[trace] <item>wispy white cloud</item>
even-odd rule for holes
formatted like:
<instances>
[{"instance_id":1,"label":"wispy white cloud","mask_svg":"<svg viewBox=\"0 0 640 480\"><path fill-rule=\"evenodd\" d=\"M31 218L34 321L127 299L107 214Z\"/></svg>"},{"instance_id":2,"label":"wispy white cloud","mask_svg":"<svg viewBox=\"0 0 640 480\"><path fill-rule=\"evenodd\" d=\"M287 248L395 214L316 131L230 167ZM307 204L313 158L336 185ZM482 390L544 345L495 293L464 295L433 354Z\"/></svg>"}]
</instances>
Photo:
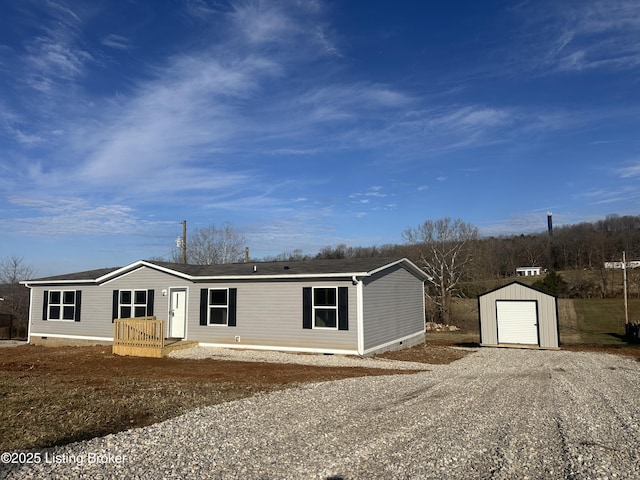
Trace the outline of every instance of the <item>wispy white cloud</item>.
<instances>
[{"instance_id":1,"label":"wispy white cloud","mask_svg":"<svg viewBox=\"0 0 640 480\"><path fill-rule=\"evenodd\" d=\"M318 44L319 44L324 52L331 56L341 58L342 54L337 46L334 41L332 41L326 31L321 27L316 27L314 34Z\"/></svg>"},{"instance_id":2,"label":"wispy white cloud","mask_svg":"<svg viewBox=\"0 0 640 480\"><path fill-rule=\"evenodd\" d=\"M34 146L43 142L43 138L40 134L28 132L29 127L27 121L23 119L18 115L4 107L0 103L0 129L4 130L16 141L21 144L29 147Z\"/></svg>"},{"instance_id":3,"label":"wispy white cloud","mask_svg":"<svg viewBox=\"0 0 640 480\"><path fill-rule=\"evenodd\" d=\"M617 169L616 172L620 178L632 178L640 176L640 160L634 164L623 167Z\"/></svg>"},{"instance_id":4,"label":"wispy white cloud","mask_svg":"<svg viewBox=\"0 0 640 480\"><path fill-rule=\"evenodd\" d=\"M114 34L109 34L101 40L102 45L118 50L128 50L130 47L130 40L126 37L120 35Z\"/></svg>"},{"instance_id":5,"label":"wispy white cloud","mask_svg":"<svg viewBox=\"0 0 640 480\"><path fill-rule=\"evenodd\" d=\"M232 20L236 29L251 43L255 44L259 43L280 42L286 37L298 31L297 25L289 15L275 2L250 2L235 6L235 10L232 15Z\"/></svg>"},{"instance_id":6,"label":"wispy white cloud","mask_svg":"<svg viewBox=\"0 0 640 480\"><path fill-rule=\"evenodd\" d=\"M550 2L545 9L538 4L523 5L520 10L529 17L528 26L537 45L534 50L541 48L543 52L540 58L532 58L539 68L553 71L578 72L585 70L606 69L624 70L640 67L640 4L634 0L586 0L578 2Z\"/></svg>"},{"instance_id":7,"label":"wispy white cloud","mask_svg":"<svg viewBox=\"0 0 640 480\"><path fill-rule=\"evenodd\" d=\"M44 199L25 197L11 197L10 202L14 205L25 209L29 212L19 218L4 219L5 223L9 226L14 234L21 234L29 236L88 235L118 235L129 234L147 229L155 225L163 225L167 222L154 222L142 220L136 216L132 208L123 205L107 204L91 205L88 201L78 198L66 198Z\"/></svg>"},{"instance_id":8,"label":"wispy white cloud","mask_svg":"<svg viewBox=\"0 0 640 480\"><path fill-rule=\"evenodd\" d=\"M250 96L259 78L273 74L274 66L264 59L251 57L225 66L208 57L177 58L159 78L138 88L132 97L109 108L97 129L94 125L88 131L80 126L72 137L77 151L86 151L87 163L79 169L79 177L85 181L104 184L139 183L139 178L145 178L152 183L160 178L172 178L176 190L215 185L222 178L235 182L241 179L242 174L235 173L225 161L224 153L232 139L240 138L244 129L240 114L229 103L241 102ZM223 167L214 175L216 165ZM166 182L160 182L159 187L166 188Z\"/></svg>"},{"instance_id":9,"label":"wispy white cloud","mask_svg":"<svg viewBox=\"0 0 640 480\"><path fill-rule=\"evenodd\" d=\"M465 131L471 131L505 126L514 122L514 114L504 109L489 108L475 105L473 106L462 106L455 109L442 112L431 117L428 122L428 126L443 128L448 130Z\"/></svg>"},{"instance_id":10,"label":"wispy white cloud","mask_svg":"<svg viewBox=\"0 0 640 480\"><path fill-rule=\"evenodd\" d=\"M314 115L318 119L333 120L342 117L348 118L359 117L353 114L379 110L404 108L411 104L414 99L406 93L387 86L363 83L349 84L344 83L326 86L312 90L297 97L295 101L318 109L323 112L335 112L330 115Z\"/></svg>"},{"instance_id":11,"label":"wispy white cloud","mask_svg":"<svg viewBox=\"0 0 640 480\"><path fill-rule=\"evenodd\" d=\"M42 93L48 93L61 83L67 83L76 80L84 74L86 63L93 61L93 56L78 40L82 21L72 8L68 6L63 2L50 1L43 4L45 15L38 26L40 34L29 39L23 46L25 53L23 60L25 67L26 81L29 86Z\"/></svg>"},{"instance_id":12,"label":"wispy white cloud","mask_svg":"<svg viewBox=\"0 0 640 480\"><path fill-rule=\"evenodd\" d=\"M595 188L590 189L577 193L573 197L574 200L578 200L587 204L595 206L600 205L620 204L620 211L626 211L629 207L631 201L640 198L640 188L634 183L621 183L615 184L609 187ZM632 178L638 175L638 171L627 177L622 178Z\"/></svg>"},{"instance_id":13,"label":"wispy white cloud","mask_svg":"<svg viewBox=\"0 0 640 480\"><path fill-rule=\"evenodd\" d=\"M205 20L209 19L212 15L219 14L221 10L221 8L216 0L185 0L184 3L185 5L186 13L192 16L200 19Z\"/></svg>"}]
</instances>

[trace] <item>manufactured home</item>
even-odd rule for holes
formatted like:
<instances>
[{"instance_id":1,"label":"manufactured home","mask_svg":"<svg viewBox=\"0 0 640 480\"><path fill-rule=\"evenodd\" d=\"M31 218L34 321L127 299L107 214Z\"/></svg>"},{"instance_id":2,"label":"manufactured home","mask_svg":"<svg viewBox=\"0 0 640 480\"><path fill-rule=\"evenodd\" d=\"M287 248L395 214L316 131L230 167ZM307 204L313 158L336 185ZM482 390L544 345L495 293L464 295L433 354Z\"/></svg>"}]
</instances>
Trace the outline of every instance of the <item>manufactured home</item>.
<instances>
[{"instance_id":1,"label":"manufactured home","mask_svg":"<svg viewBox=\"0 0 640 480\"><path fill-rule=\"evenodd\" d=\"M409 259L358 259L247 263L202 266L140 260L124 267L87 271L25 281L30 290L29 343L53 344L112 343L114 338L114 320L123 318L154 317L163 321L166 338L196 342L203 346L323 353L365 355L403 348L423 342L425 329L424 285L427 275Z\"/></svg>"}]
</instances>

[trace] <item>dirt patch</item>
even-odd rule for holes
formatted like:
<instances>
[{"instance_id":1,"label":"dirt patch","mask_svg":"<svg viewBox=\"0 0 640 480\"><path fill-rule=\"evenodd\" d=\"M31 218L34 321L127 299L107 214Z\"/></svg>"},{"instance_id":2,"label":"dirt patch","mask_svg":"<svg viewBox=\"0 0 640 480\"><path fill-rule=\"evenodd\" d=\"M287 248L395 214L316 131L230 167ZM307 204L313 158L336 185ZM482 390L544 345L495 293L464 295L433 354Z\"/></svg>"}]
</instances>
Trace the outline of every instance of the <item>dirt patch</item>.
<instances>
[{"instance_id":1,"label":"dirt patch","mask_svg":"<svg viewBox=\"0 0 640 480\"><path fill-rule=\"evenodd\" d=\"M640 345L628 344L613 345L609 344L581 343L574 344L562 342L560 348L562 350L603 353L619 355L631 357L640 361ZM479 347L479 344L473 338L455 333L446 333L429 334L426 345L428 351L433 350L438 347L449 347L453 346L466 347ZM397 354L403 354L400 350Z\"/></svg>"},{"instance_id":2,"label":"dirt patch","mask_svg":"<svg viewBox=\"0 0 640 480\"><path fill-rule=\"evenodd\" d=\"M469 352L458 348L451 348L452 344L448 344L435 342L428 342L428 343L417 345L410 348L381 354L376 356L383 358L394 360L435 364L447 364L462 358Z\"/></svg>"},{"instance_id":3,"label":"dirt patch","mask_svg":"<svg viewBox=\"0 0 640 480\"><path fill-rule=\"evenodd\" d=\"M560 348L564 350L589 352L604 353L627 356L634 358L638 361L640 361L640 345L629 345L623 346L611 345L589 344L584 344L566 345L562 344Z\"/></svg>"},{"instance_id":4,"label":"dirt patch","mask_svg":"<svg viewBox=\"0 0 640 480\"><path fill-rule=\"evenodd\" d=\"M64 444L155 423L181 414L195 408L230 401L260 393L294 387L303 383L318 382L355 377L416 373L408 370L388 370L357 367L323 367L293 364L262 363L205 359L199 360L164 358L159 359L113 356L109 346L77 347L49 347L25 345L13 348L0 349L0 451L46 447ZM445 348L429 354L417 348L397 359L431 363L447 363L460 357L456 354L449 354Z\"/></svg>"}]
</instances>

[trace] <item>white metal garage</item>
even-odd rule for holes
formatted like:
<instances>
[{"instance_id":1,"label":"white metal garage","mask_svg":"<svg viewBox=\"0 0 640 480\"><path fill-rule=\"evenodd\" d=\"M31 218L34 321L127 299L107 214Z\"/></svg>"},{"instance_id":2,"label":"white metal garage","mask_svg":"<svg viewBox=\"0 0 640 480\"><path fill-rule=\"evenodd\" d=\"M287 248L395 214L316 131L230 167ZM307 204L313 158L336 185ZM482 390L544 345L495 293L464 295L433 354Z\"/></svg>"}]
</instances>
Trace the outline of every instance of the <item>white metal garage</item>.
<instances>
[{"instance_id":1,"label":"white metal garage","mask_svg":"<svg viewBox=\"0 0 640 480\"><path fill-rule=\"evenodd\" d=\"M480 343L484 346L505 346L547 348L559 348L559 333L556 297L524 284L516 281L478 296L478 307L480 319Z\"/></svg>"}]
</instances>

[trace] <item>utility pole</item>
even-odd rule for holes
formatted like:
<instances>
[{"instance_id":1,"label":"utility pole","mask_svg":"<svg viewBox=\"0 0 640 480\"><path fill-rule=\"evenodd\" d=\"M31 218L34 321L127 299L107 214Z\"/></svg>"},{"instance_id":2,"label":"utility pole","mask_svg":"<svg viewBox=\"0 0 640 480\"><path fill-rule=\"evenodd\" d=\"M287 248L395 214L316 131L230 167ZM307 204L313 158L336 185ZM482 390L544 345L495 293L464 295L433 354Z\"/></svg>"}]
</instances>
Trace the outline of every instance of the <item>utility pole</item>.
<instances>
[{"instance_id":1,"label":"utility pole","mask_svg":"<svg viewBox=\"0 0 640 480\"><path fill-rule=\"evenodd\" d=\"M625 251L623 251L622 267L623 271L623 285L624 297L625 319L625 327L626 329L629 323L628 308L627 282L626 255Z\"/></svg>"},{"instance_id":2,"label":"utility pole","mask_svg":"<svg viewBox=\"0 0 640 480\"><path fill-rule=\"evenodd\" d=\"M187 221L183 219L182 225L183 223L183 227L182 244L182 262L183 264L187 264Z\"/></svg>"}]
</instances>

